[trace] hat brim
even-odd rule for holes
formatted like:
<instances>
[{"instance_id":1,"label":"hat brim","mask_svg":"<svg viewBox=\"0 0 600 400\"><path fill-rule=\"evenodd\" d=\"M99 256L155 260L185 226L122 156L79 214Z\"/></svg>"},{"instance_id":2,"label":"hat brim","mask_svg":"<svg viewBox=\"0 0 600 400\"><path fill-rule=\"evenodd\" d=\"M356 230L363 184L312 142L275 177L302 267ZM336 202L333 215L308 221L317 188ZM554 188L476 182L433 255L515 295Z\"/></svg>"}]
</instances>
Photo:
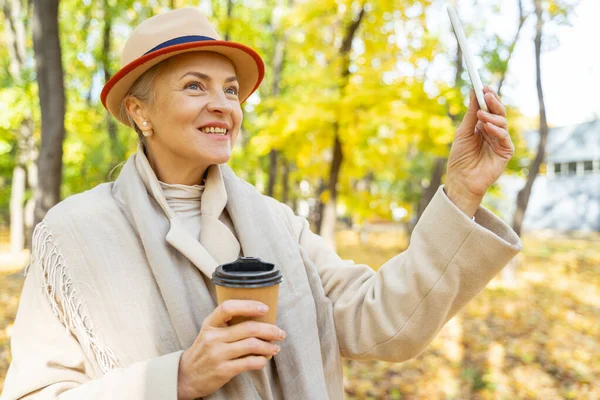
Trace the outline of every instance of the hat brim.
<instances>
[{"instance_id":1,"label":"hat brim","mask_svg":"<svg viewBox=\"0 0 600 400\"><path fill-rule=\"evenodd\" d=\"M208 51L220 54L228 58L232 63L235 69L240 87L239 94L240 103L244 102L258 87L264 78L264 64L261 57L253 49L238 43L220 40L198 41L173 45L147 54L134 60L119 70L104 86L101 93L101 100L103 105L114 117L125 125L130 126L129 120L119 118L121 103L135 81L145 72L162 61L179 54L195 51Z\"/></svg>"}]
</instances>

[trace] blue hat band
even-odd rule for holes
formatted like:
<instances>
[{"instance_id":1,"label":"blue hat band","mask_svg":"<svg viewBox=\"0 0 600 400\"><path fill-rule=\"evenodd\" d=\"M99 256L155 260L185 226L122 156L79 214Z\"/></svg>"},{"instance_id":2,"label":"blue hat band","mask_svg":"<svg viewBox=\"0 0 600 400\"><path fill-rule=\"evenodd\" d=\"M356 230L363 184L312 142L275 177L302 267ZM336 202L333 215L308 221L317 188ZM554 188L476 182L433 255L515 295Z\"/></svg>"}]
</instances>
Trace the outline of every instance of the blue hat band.
<instances>
[{"instance_id":1,"label":"blue hat band","mask_svg":"<svg viewBox=\"0 0 600 400\"><path fill-rule=\"evenodd\" d=\"M164 48L180 44L195 42L202 41L214 41L216 39L204 36L188 35L190 36L183 36L166 41L156 46L143 55L146 55Z\"/></svg>"}]
</instances>

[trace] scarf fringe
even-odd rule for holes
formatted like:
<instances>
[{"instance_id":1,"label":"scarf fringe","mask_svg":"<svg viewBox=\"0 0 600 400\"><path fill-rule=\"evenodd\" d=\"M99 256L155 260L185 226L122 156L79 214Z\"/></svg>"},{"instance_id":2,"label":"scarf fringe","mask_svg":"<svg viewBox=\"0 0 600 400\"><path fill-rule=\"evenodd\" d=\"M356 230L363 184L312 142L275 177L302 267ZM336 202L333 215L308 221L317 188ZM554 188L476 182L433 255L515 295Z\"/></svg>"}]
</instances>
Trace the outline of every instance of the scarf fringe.
<instances>
[{"instance_id":1,"label":"scarf fringe","mask_svg":"<svg viewBox=\"0 0 600 400\"><path fill-rule=\"evenodd\" d=\"M103 344L94 331L91 321L84 311L85 307L79 298L68 270L63 261L64 259L53 240L52 234L46 224L42 222L36 226L33 237L31 262L25 267L24 276L29 272L30 266L41 267L43 287L54 313L64 326L69 335L78 330L81 334L84 348L92 351L101 369L104 374L118 366L117 358L110 348Z\"/></svg>"}]
</instances>

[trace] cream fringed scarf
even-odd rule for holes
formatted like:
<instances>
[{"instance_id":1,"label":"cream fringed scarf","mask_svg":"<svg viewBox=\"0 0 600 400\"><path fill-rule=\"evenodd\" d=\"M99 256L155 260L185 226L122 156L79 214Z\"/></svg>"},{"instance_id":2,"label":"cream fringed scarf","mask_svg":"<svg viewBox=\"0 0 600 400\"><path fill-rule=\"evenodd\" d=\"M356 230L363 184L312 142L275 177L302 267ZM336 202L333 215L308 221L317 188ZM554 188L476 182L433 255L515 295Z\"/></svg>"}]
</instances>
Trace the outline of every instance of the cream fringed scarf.
<instances>
[{"instance_id":1,"label":"cream fringed scarf","mask_svg":"<svg viewBox=\"0 0 600 400\"><path fill-rule=\"evenodd\" d=\"M61 230L51 242L60 243L63 250L68 242L84 248L87 264L66 273L60 252L43 268L50 288L62 288L60 304L66 309L60 311L56 303L52 304L66 326L88 341L81 344L92 352L100 367L99 375L151 355L158 348L162 354L190 347L198 334L203 319L216 307L209 278L217 264L235 260L240 253L275 263L282 268L284 276L280 291L277 325L288 333L286 340L280 343L282 350L274 359L278 386L285 399L318 399L343 397L341 358L335 331L331 302L325 295L316 267L297 243L285 218L253 187L240 179L225 165L211 165L201 204L202 216L199 241L188 233L168 205L158 182L144 156L133 155L127 162L116 182L95 188L98 201L93 225ZM156 331L147 351L129 349L126 343L136 339L116 334L120 324L116 315L114 325L92 326L94 313L106 314L102 304L107 301L123 303L123 312L134 305L139 308L140 292L144 293L143 307L156 307L157 315L164 311L168 317L161 323L147 322ZM237 376L207 399L260 398L248 374L244 373ZM85 282L85 287L95 289L86 294L87 304L78 304L76 300L83 297L72 288L73 281ZM48 241L50 233L41 226L36 231L38 246ZM231 220L235 235L219 219L225 210ZM71 232L88 231L88 237L70 237ZM190 288L189 282L198 282ZM86 221L75 218L71 221Z\"/></svg>"},{"instance_id":2,"label":"cream fringed scarf","mask_svg":"<svg viewBox=\"0 0 600 400\"><path fill-rule=\"evenodd\" d=\"M49 262L39 262L33 257L23 272L26 276L29 268L33 265L42 269L43 282L48 294L48 300L54 313L65 327L67 333L78 332L82 346L93 353L101 371L105 373L119 365L111 349L98 340L96 330L90 324L90 320L82 311L82 303L81 298L74 287L71 272L67 268L60 250L58 248L52 234L43 221L35 227L32 242L32 247L38 249L37 254L48 255Z\"/></svg>"}]
</instances>

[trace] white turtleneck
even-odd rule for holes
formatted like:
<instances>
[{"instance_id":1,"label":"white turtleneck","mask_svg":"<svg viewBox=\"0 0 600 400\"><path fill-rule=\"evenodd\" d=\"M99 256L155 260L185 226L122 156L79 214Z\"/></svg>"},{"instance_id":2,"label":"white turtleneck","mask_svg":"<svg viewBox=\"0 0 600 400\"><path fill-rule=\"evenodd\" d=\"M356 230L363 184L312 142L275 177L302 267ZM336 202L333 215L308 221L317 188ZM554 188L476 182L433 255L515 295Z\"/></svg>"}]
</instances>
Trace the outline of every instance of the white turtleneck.
<instances>
[{"instance_id":1,"label":"white turtleneck","mask_svg":"<svg viewBox=\"0 0 600 400\"><path fill-rule=\"evenodd\" d=\"M186 231L195 238L199 239L200 233L201 198L206 185L197 185L169 184L159 181L160 186L170 208L176 213L183 225Z\"/></svg>"}]
</instances>

